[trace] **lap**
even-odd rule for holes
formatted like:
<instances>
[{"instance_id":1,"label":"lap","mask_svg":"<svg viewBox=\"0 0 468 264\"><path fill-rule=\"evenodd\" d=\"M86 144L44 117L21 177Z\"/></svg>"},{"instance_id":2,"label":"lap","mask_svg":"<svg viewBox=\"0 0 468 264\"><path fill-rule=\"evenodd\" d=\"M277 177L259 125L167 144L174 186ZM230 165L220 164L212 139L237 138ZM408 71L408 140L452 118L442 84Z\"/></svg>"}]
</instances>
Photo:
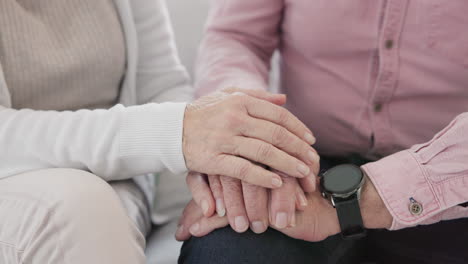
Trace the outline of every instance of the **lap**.
<instances>
[{"instance_id":1,"label":"lap","mask_svg":"<svg viewBox=\"0 0 468 264\"><path fill-rule=\"evenodd\" d=\"M178 263L221 263L226 264L233 263L319 263L408 263L417 264L444 263L466 263L468 255L464 245L468 238L468 233L464 232L468 225L468 219L460 219L458 220L448 221L428 226L424 226L396 231L375 230L369 232L367 239L356 241L345 241L338 235L321 242L315 243L292 239L275 230L269 229L265 233L258 235L250 231L240 234L235 232L229 227L217 230L204 237L198 238L193 237L184 243Z\"/></svg>"},{"instance_id":2,"label":"lap","mask_svg":"<svg viewBox=\"0 0 468 264\"><path fill-rule=\"evenodd\" d=\"M97 176L85 171L70 169L46 169L20 174L0 179L0 244L2 255L9 251L22 251L28 244L28 240L38 232L42 225L59 220L55 218L73 218L77 220L90 217L88 210L107 207L111 210L117 210L127 214L143 235L147 234L151 226L149 207L145 197L139 187L131 180L119 182L107 183Z\"/></svg>"},{"instance_id":3,"label":"lap","mask_svg":"<svg viewBox=\"0 0 468 264\"><path fill-rule=\"evenodd\" d=\"M197 238L192 238L183 245L179 259L179 263L256 263L268 263L272 264L281 263L353 263L361 258L361 244L354 241L343 241L340 236L334 236L322 242L313 243L290 238L277 231L269 228L265 233L258 235L250 231L240 234L233 231L229 226L215 231L205 237Z\"/></svg>"},{"instance_id":4,"label":"lap","mask_svg":"<svg viewBox=\"0 0 468 264\"><path fill-rule=\"evenodd\" d=\"M468 241L468 219L457 219L459 220L445 221L430 225L425 225L396 231L376 230L369 232L368 240L372 250L370 250L376 263L409 263L416 264L445 263L458 264L467 263L468 257L468 252L466 249L466 241Z\"/></svg>"}]
</instances>

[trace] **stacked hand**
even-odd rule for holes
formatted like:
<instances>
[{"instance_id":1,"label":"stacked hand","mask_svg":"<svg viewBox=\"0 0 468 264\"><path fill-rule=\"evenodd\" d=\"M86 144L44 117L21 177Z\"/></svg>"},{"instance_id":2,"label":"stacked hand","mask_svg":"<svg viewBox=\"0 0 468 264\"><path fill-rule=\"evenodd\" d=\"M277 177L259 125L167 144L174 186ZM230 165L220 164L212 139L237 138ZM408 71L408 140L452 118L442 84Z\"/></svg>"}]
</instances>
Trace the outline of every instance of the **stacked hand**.
<instances>
[{"instance_id":1,"label":"stacked hand","mask_svg":"<svg viewBox=\"0 0 468 264\"><path fill-rule=\"evenodd\" d=\"M306 194L307 202L307 206L301 208L295 212L295 224L287 227L279 227L273 222L269 222L269 227L276 229L285 234L293 238L314 242L323 240L340 232L340 228L336 211L328 200L324 199L318 191L314 191ZM181 241L189 239L192 236L200 237L208 234L216 229L227 226L230 222L227 216L218 216L220 215L206 216L210 214L204 214L196 202L192 200L185 209L179 224L179 228L176 234L176 238ZM365 228L390 228L393 218L387 209L371 181L367 180L363 188L361 195L361 213L363 218ZM272 206L272 199L269 204L270 209ZM194 177L193 174L189 177Z\"/></svg>"},{"instance_id":2,"label":"stacked hand","mask_svg":"<svg viewBox=\"0 0 468 264\"><path fill-rule=\"evenodd\" d=\"M256 233L262 233L271 225L281 229L284 228L294 226L296 222L296 210L304 210L308 204L304 189L312 192L315 188L315 178L308 177L301 186L297 179L291 177L283 176L283 186L277 189L269 190L265 188L252 185L238 180L223 176L207 176L197 173L190 173L187 178L188 185L192 192L194 200L201 209L204 217L211 217L216 211L218 216L222 217L226 215L231 227L238 232L245 232L249 227ZM276 172L281 175L283 173Z\"/></svg>"},{"instance_id":3,"label":"stacked hand","mask_svg":"<svg viewBox=\"0 0 468 264\"><path fill-rule=\"evenodd\" d=\"M244 232L250 227L255 233L262 233L271 225L279 229L296 226L296 210L304 210L308 203L305 193L316 191L316 176L319 170L319 157L316 152L310 145L316 142L310 130L289 112L280 106L285 103L285 96L275 95L260 91L231 89L202 98L187 108L184 126L184 151L187 167L193 171L188 175L187 180L195 201L205 217L210 217L217 213L218 217L224 217L227 213L227 220L235 231Z\"/></svg>"},{"instance_id":4,"label":"stacked hand","mask_svg":"<svg viewBox=\"0 0 468 264\"><path fill-rule=\"evenodd\" d=\"M192 171L187 177L187 182L194 198L186 207L176 235L177 240L185 240L192 236L203 236L218 228L229 225L238 232L244 232L250 227L255 233L262 233L269 227L274 228L294 238L312 241L320 241L340 231L336 210L332 206L329 201L325 200L316 189L317 176L319 169L319 156L311 146L316 142L310 130L289 112L280 106L284 104L286 99L283 95L275 95L260 91L231 89L201 99L187 107L184 125L184 151L187 167ZM391 217L371 182L368 180L362 194L367 198L361 204L364 223L368 228L382 228L391 226Z\"/></svg>"},{"instance_id":5,"label":"stacked hand","mask_svg":"<svg viewBox=\"0 0 468 264\"><path fill-rule=\"evenodd\" d=\"M305 178L313 175L312 164L317 157L310 145L316 142L310 130L291 113L279 105L284 104L286 99L284 95L276 95L261 91L231 89L201 98L187 107L184 120L183 149L186 165L189 170L211 175L221 175L241 180L246 183L269 188L279 188L282 184L282 180L278 173L267 170L265 166L286 174L292 177ZM303 184L307 184L305 179Z\"/></svg>"}]
</instances>

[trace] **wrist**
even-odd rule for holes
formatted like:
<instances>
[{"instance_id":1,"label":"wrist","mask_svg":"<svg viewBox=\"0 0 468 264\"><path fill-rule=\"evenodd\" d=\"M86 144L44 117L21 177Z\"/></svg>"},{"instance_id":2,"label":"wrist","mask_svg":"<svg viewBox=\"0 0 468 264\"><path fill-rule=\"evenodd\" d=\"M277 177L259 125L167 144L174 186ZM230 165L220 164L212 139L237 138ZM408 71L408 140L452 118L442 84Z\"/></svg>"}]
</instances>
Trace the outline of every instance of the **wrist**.
<instances>
[{"instance_id":1,"label":"wrist","mask_svg":"<svg viewBox=\"0 0 468 264\"><path fill-rule=\"evenodd\" d=\"M362 188L361 195L360 205L363 222L365 228L370 229L389 229L392 224L393 218L389 212L371 180L363 170L365 177L365 182Z\"/></svg>"}]
</instances>

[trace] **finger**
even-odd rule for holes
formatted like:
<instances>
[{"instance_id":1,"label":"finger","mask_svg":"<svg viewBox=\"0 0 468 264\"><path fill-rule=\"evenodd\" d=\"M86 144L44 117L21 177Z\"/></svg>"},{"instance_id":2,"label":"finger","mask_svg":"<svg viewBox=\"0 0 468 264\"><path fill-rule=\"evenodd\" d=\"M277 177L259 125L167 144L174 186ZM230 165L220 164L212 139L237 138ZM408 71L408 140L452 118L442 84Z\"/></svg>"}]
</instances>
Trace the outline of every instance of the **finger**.
<instances>
[{"instance_id":1,"label":"finger","mask_svg":"<svg viewBox=\"0 0 468 264\"><path fill-rule=\"evenodd\" d=\"M284 105L286 102L286 95L282 94L276 94L268 92L263 90L257 89L243 89L231 87L232 88L228 88L221 90L224 92L232 94L237 93L242 93L254 97L258 99L265 100L277 105Z\"/></svg>"},{"instance_id":2,"label":"finger","mask_svg":"<svg viewBox=\"0 0 468 264\"><path fill-rule=\"evenodd\" d=\"M301 160L311 167L316 166L319 161L318 153L306 142L285 128L269 121L267 121L260 119L250 118L245 120L245 125L240 132L241 132L243 136L254 138L264 141L273 145L285 152Z\"/></svg>"},{"instance_id":3,"label":"finger","mask_svg":"<svg viewBox=\"0 0 468 264\"><path fill-rule=\"evenodd\" d=\"M318 176L320 169L320 156L317 154L315 158L316 160L312 166L312 172L311 176L300 179L299 180L299 184L300 182L303 191L309 193L314 192L317 188L317 184L316 184L318 177Z\"/></svg>"},{"instance_id":4,"label":"finger","mask_svg":"<svg viewBox=\"0 0 468 264\"><path fill-rule=\"evenodd\" d=\"M250 224L250 227L252 231L258 234L262 233L266 231L269 225L268 216L269 218L268 209L268 194L267 189L246 183L242 183L243 192L243 196L245 207Z\"/></svg>"},{"instance_id":5,"label":"finger","mask_svg":"<svg viewBox=\"0 0 468 264\"><path fill-rule=\"evenodd\" d=\"M295 226L295 220L296 198L296 190L295 179L290 177L284 177L283 179L284 183L282 187L271 191L270 212L270 221L275 227L279 229L283 229L289 226Z\"/></svg>"},{"instance_id":6,"label":"finger","mask_svg":"<svg viewBox=\"0 0 468 264\"><path fill-rule=\"evenodd\" d=\"M225 145L223 151L236 156L240 156L252 161L269 166L290 176L301 178L310 176L311 170L305 163L277 148L261 140L245 137L235 137L229 146Z\"/></svg>"},{"instance_id":7,"label":"finger","mask_svg":"<svg viewBox=\"0 0 468 264\"><path fill-rule=\"evenodd\" d=\"M273 104L272 103L254 98L249 98L251 99L247 99L246 108L250 116L257 118L266 120L277 124L284 127L297 136L302 139L306 142L311 145L315 144L316 140L311 131L296 117L284 108Z\"/></svg>"},{"instance_id":8,"label":"finger","mask_svg":"<svg viewBox=\"0 0 468 264\"><path fill-rule=\"evenodd\" d=\"M196 223L190 227L190 234L196 237L201 237L206 235L217 229L225 227L230 224L229 223L226 217L220 217L216 215L212 217L206 218L205 216Z\"/></svg>"},{"instance_id":9,"label":"finger","mask_svg":"<svg viewBox=\"0 0 468 264\"><path fill-rule=\"evenodd\" d=\"M314 175L304 178L298 179L303 191L309 193L314 192L316 189L316 180L315 182L316 176Z\"/></svg>"},{"instance_id":10,"label":"finger","mask_svg":"<svg viewBox=\"0 0 468 264\"><path fill-rule=\"evenodd\" d=\"M201 174L196 172L190 172L187 177L187 184L192 193L193 199L196 203L202 210L203 214L208 217L213 215L215 210L215 203L212 192L209 185L207 181L206 175Z\"/></svg>"},{"instance_id":11,"label":"finger","mask_svg":"<svg viewBox=\"0 0 468 264\"><path fill-rule=\"evenodd\" d=\"M213 173L214 174L224 175L241 180L241 181L268 188L277 188L282 185L282 181L281 177L274 173L265 169L258 165L256 165L249 161L245 159L238 157L225 154L227 155L219 155L216 163L218 165Z\"/></svg>"},{"instance_id":12,"label":"finger","mask_svg":"<svg viewBox=\"0 0 468 264\"><path fill-rule=\"evenodd\" d=\"M187 206L186 206L180 219L179 218L178 228L176 232L176 236L175 236L178 241L183 241L187 240L191 237L190 230L189 232L190 227L201 219L203 218L203 214L201 210L193 200L191 200Z\"/></svg>"},{"instance_id":13,"label":"finger","mask_svg":"<svg viewBox=\"0 0 468 264\"><path fill-rule=\"evenodd\" d=\"M246 212L245 207L243 200L242 183L238 180L229 177L221 176L220 180L222 184L224 197L228 219L231 226L236 232L241 233L246 231L249 226Z\"/></svg>"},{"instance_id":14,"label":"finger","mask_svg":"<svg viewBox=\"0 0 468 264\"><path fill-rule=\"evenodd\" d=\"M296 209L302 211L304 211L308 205L308 202L304 192L297 182L296 183Z\"/></svg>"},{"instance_id":15,"label":"finger","mask_svg":"<svg viewBox=\"0 0 468 264\"><path fill-rule=\"evenodd\" d=\"M226 212L225 208L224 201L222 186L220 181L220 177L217 175L209 175L208 178L212 193L215 200L217 214L221 217L225 216Z\"/></svg>"}]
</instances>

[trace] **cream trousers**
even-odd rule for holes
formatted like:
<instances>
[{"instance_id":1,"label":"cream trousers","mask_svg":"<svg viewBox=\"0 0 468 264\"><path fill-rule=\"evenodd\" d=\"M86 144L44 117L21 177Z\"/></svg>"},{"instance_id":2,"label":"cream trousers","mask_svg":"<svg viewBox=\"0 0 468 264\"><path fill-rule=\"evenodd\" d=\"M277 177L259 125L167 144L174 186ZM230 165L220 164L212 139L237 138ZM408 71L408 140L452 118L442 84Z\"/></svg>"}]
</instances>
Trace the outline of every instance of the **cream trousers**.
<instances>
[{"instance_id":1,"label":"cream trousers","mask_svg":"<svg viewBox=\"0 0 468 264\"><path fill-rule=\"evenodd\" d=\"M151 226L146 200L132 180L108 184L93 174L84 171L68 169L50 169L22 174L6 178L0 180L0 264L7 264L118 264L144 264L146 261L144 253L145 245L145 235L149 230Z\"/></svg>"}]
</instances>

